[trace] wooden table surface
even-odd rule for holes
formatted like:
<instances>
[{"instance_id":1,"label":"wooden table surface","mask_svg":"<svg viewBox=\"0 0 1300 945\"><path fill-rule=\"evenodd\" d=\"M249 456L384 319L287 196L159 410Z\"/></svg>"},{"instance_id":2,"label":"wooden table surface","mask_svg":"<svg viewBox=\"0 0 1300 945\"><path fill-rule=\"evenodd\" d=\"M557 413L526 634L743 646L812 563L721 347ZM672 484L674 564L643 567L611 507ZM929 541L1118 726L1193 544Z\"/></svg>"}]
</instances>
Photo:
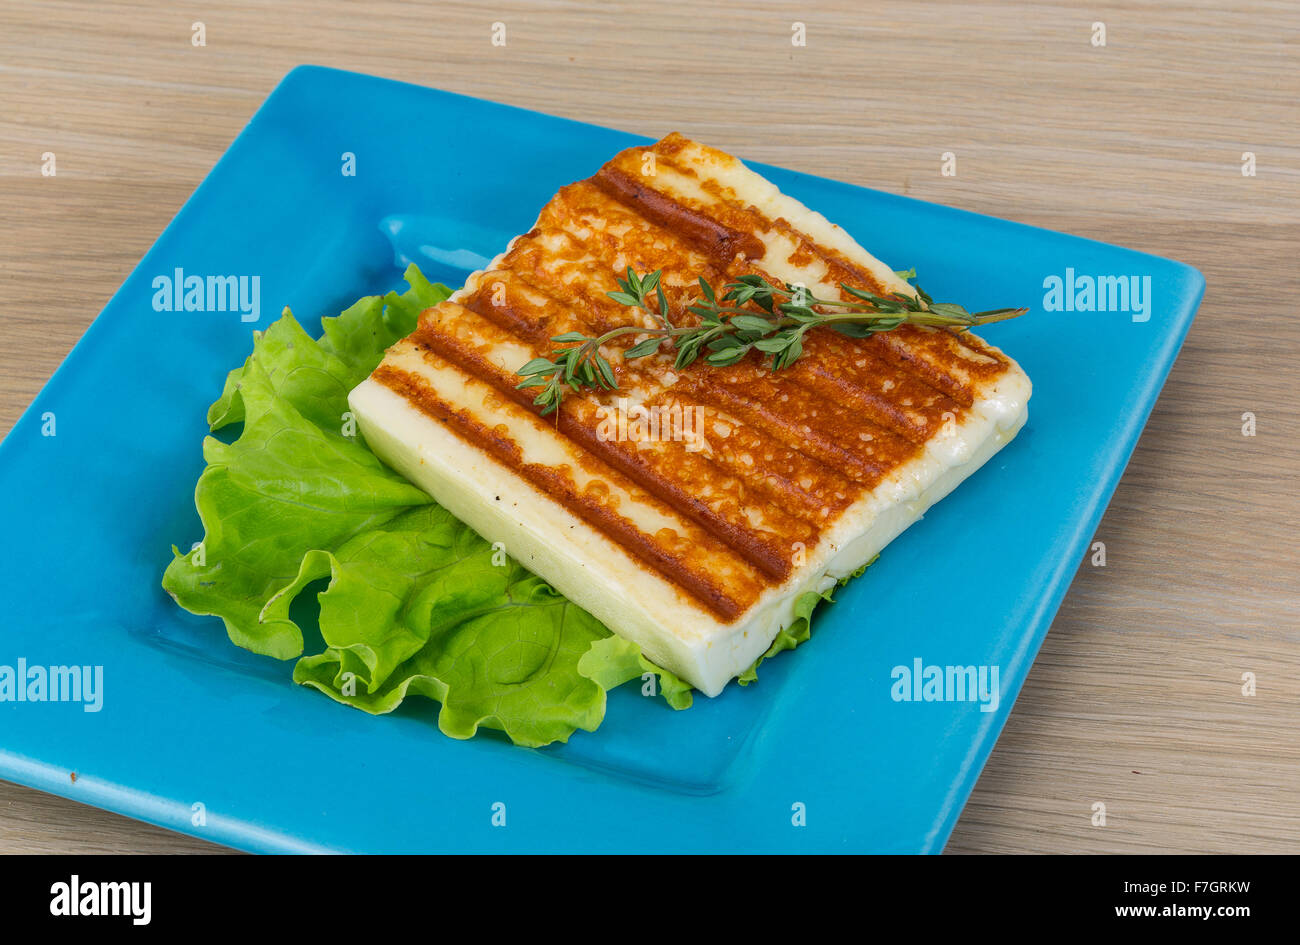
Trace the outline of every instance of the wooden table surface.
<instances>
[{"instance_id":1,"label":"wooden table surface","mask_svg":"<svg viewBox=\"0 0 1300 945\"><path fill-rule=\"evenodd\" d=\"M1196 322L1096 537L1107 545L1106 567L1082 566L948 847L951 852L1297 851L1300 847L1300 609L1294 546L1300 402L1296 392L1300 229L1300 7L1288 0L1094 3L900 3L510 2L311 2L175 4L6 0L0 9L0 431L6 433L122 281L287 69L306 61L386 76L656 136L675 128L740 156L1167 255L1199 267L1210 286ZM215 852L214 846L12 784L0 783L0 851ZM944 151L957 155L957 177L940 174ZM795 19L806 24L806 46L792 44ZM1106 826L1092 825L1093 803L1106 804ZM492 45L493 23L506 24L506 45ZM45 152L55 153L56 176L40 173ZM1244 412L1255 414L1256 436L1242 435ZM1242 174L1244 151L1255 154L1255 176ZM1243 695L1243 672L1258 680L1254 696ZM203 20L205 46L194 46L194 21ZM1106 45L1095 45L1095 21L1105 23Z\"/></svg>"}]
</instances>

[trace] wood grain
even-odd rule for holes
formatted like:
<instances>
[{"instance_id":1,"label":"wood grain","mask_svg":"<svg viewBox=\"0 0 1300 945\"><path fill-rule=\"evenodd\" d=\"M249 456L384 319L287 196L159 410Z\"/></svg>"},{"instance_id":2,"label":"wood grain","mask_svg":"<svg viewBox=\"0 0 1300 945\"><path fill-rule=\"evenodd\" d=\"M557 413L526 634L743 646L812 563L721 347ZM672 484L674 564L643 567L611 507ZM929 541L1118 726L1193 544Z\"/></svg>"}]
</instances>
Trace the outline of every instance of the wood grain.
<instances>
[{"instance_id":1,"label":"wood grain","mask_svg":"<svg viewBox=\"0 0 1300 945\"><path fill-rule=\"evenodd\" d=\"M284 73L304 61L369 72L657 136L675 128L744 157L1169 255L1198 266L1210 284L1202 309L1097 536L1107 544L1107 567L1083 564L993 755L949 843L949 852L1296 851L1300 848L1300 598L1294 554L1300 426L1295 380L1300 200L1300 81L1294 53L1300 10L1293 2L1218 2L1028 3L485 3L316 2L161 4L9 1L0 8L0 431L7 431L144 252ZM186 852L217 847L26 789L0 783L0 851ZM939 175L941 152L957 154L958 176ZM793 20L806 23L807 47L790 44ZM1241 436L1242 412L1257 415L1257 436ZM1107 826L1091 826L1091 805L1106 803ZM39 173L45 151L56 153L57 177ZM1242 672L1256 673L1258 694L1242 696ZM1093 21L1106 23L1106 47L1091 44ZM204 21L207 46L191 45L193 21ZM1244 151L1256 153L1257 176L1241 175ZM506 47L491 46L491 26L506 23Z\"/></svg>"}]
</instances>

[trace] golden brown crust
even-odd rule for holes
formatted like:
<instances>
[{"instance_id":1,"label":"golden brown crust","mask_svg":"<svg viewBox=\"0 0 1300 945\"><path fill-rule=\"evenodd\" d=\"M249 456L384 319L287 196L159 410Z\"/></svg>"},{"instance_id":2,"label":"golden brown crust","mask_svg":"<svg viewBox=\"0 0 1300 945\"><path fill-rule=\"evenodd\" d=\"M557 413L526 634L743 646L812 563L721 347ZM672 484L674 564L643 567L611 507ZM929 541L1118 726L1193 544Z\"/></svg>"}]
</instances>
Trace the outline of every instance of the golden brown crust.
<instances>
[{"instance_id":1,"label":"golden brown crust","mask_svg":"<svg viewBox=\"0 0 1300 945\"><path fill-rule=\"evenodd\" d=\"M755 355L724 369L697 363L674 371L671 352L627 362L621 355L636 339L627 335L605 347L621 390L567 395L557 416L546 418L549 435L563 437L580 459L586 481L607 481L681 521L681 527L646 535L589 487L579 489L567 471L524 462L504 423L492 426L453 405L421 377L386 361L373 376L546 493L725 620L734 620L767 588L788 579L798 551L814 548L843 511L920 453L948 416L960 420L984 385L1009 368L1006 358L974 337L906 326L868 339L854 339L820 328L807 335L803 359L775 374ZM629 265L640 274L660 269L674 324L693 324L698 320L684 309L696 298L701 274L715 287L750 272L778 281L763 266L809 267L826 286L841 283L880 294L887 291L872 273L834 247L822 245L783 218L770 218L684 158L688 148L700 147L675 134L651 147L661 171L689 184L670 193L642 172L645 147L622 151L590 179L564 187L544 208L534 229L516 240L498 263L450 301L424 312L416 333L397 347L457 368L499 393L502 410L536 415L531 392L516 390L514 369L531 357L550 355L555 335L574 330L593 335L647 316L606 296ZM699 411L707 448L672 439L634 443L600 435L600 422L623 395L650 407ZM791 247L784 262L771 258L772 246Z\"/></svg>"}]
</instances>

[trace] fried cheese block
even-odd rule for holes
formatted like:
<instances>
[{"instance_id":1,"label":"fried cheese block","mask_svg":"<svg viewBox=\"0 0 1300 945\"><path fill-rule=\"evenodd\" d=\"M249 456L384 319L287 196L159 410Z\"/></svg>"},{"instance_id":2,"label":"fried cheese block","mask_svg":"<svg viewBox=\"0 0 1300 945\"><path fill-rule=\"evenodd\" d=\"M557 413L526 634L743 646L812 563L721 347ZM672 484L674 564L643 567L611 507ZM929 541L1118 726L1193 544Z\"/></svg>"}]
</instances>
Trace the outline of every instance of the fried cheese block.
<instances>
[{"instance_id":1,"label":"fried cheese block","mask_svg":"<svg viewBox=\"0 0 1300 945\"><path fill-rule=\"evenodd\" d=\"M1013 360L972 334L906 325L859 340L819 327L805 335L803 357L777 373L754 352L732 366L696 363L676 371L673 350L626 361L621 354L644 335L622 336L601 349L614 368L619 390L569 392L557 412L543 417L515 371L556 347L552 337L574 330L592 336L622 324L654 325L651 315L608 298L627 269L661 273L674 325L699 321L685 308L700 296L699 276L718 288L744 274L760 274L775 283L802 283L816 297L849 299L840 283L881 295L911 287L838 228L726 154L673 133L654 145L622 151L591 178L564 187L542 210L536 224L445 302L424 312L414 333L390 348L380 366L349 397L363 434L377 454L458 517L664 666L712 697L755 662L792 618L796 599L853 573L1014 437L1026 419L1031 382Z\"/></svg>"}]
</instances>

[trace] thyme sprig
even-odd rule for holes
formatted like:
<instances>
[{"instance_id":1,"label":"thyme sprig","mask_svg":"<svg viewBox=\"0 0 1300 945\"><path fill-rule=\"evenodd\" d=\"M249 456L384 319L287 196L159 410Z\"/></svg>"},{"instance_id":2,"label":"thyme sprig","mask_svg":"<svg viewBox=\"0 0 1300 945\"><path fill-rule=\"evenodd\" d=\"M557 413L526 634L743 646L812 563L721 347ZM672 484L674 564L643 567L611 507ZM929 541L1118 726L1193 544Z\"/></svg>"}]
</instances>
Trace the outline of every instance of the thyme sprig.
<instances>
[{"instance_id":1,"label":"thyme sprig","mask_svg":"<svg viewBox=\"0 0 1300 945\"><path fill-rule=\"evenodd\" d=\"M912 296L899 291L883 297L842 283L840 287L851 299L822 299L791 283L779 286L758 275L743 275L724 285L721 297L703 276L698 281L702 295L685 308L699 318L699 325L680 326L672 324L660 269L641 277L629 266L625 278L617 279L619 290L606 294L619 304L644 310L656 325L624 325L594 337L576 331L554 336L551 357L535 357L516 372L525 378L516 388L542 388L533 401L545 415L557 410L567 389L619 389L613 368L601 352L602 346L623 335L647 336L623 352L624 360L654 355L664 346L676 350L675 367L680 371L702 355L708 364L720 367L736 363L755 349L770 360L772 371L784 369L803 356L803 338L812 328L825 327L857 339L908 324L963 330L1024 315L1026 308L1004 308L972 313L956 303L937 303L916 283L911 281ZM908 281L915 279L915 270L896 273Z\"/></svg>"}]
</instances>

